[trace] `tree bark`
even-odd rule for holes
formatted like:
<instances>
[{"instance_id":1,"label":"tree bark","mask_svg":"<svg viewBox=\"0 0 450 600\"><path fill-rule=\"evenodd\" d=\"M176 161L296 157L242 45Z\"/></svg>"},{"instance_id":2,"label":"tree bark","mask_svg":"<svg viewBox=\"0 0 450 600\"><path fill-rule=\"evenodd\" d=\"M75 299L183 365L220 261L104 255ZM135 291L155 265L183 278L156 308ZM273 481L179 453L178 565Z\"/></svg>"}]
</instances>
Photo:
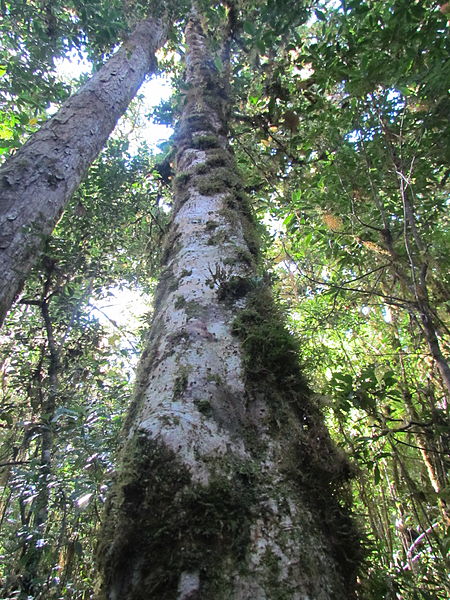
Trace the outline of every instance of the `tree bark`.
<instances>
[{"instance_id":1,"label":"tree bark","mask_svg":"<svg viewBox=\"0 0 450 600\"><path fill-rule=\"evenodd\" d=\"M67 202L80 183L88 168L106 142L113 129L141 85L146 75L156 70L155 52L165 41L167 26L162 20L149 18L138 25L119 51L73 96L67 100L58 113L28 140L25 145L0 168L0 270L2 277L0 288L0 325L31 268L37 261L42 250L45 238L51 233Z\"/></svg>"},{"instance_id":2,"label":"tree bark","mask_svg":"<svg viewBox=\"0 0 450 600\"><path fill-rule=\"evenodd\" d=\"M274 305L264 277L259 270L256 230L227 139L227 89L214 68L199 21L193 12L186 29L187 52L186 63L187 100L176 134L176 147L173 218L165 244L162 275L157 294L149 344L140 362L134 399L128 418L122 461L107 507L97 555L103 583L98 597L109 600L332 600L352 599L359 548L350 518L338 500L337 491L348 475L347 461L332 444L299 371L296 344L284 326L279 309Z\"/></svg>"}]
</instances>

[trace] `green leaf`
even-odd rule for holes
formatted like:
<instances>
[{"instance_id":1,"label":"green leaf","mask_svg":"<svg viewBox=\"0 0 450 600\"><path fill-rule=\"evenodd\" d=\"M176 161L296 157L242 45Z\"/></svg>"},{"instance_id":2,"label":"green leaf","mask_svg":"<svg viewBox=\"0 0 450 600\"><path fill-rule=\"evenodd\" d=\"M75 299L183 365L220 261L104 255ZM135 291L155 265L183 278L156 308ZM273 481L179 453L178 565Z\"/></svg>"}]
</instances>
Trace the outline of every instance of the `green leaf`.
<instances>
[{"instance_id":1,"label":"green leaf","mask_svg":"<svg viewBox=\"0 0 450 600\"><path fill-rule=\"evenodd\" d=\"M294 203L298 203L300 200L302 195L302 191L299 189L292 192L292 200Z\"/></svg>"},{"instance_id":2,"label":"green leaf","mask_svg":"<svg viewBox=\"0 0 450 600\"><path fill-rule=\"evenodd\" d=\"M244 32L252 36L252 37L255 36L256 32L256 28L254 23L247 21L245 23L244 21L243 28Z\"/></svg>"},{"instance_id":3,"label":"green leaf","mask_svg":"<svg viewBox=\"0 0 450 600\"><path fill-rule=\"evenodd\" d=\"M255 42L255 44L258 49L263 56L266 52L266 46L263 40L261 39L257 39Z\"/></svg>"},{"instance_id":4,"label":"green leaf","mask_svg":"<svg viewBox=\"0 0 450 600\"><path fill-rule=\"evenodd\" d=\"M375 485L378 485L380 483L381 479L381 474L378 465L375 465L374 470L374 481Z\"/></svg>"},{"instance_id":5,"label":"green leaf","mask_svg":"<svg viewBox=\"0 0 450 600\"><path fill-rule=\"evenodd\" d=\"M314 13L316 17L319 21L326 21L327 19L326 15L323 11L316 9L314 12Z\"/></svg>"},{"instance_id":6,"label":"green leaf","mask_svg":"<svg viewBox=\"0 0 450 600\"><path fill-rule=\"evenodd\" d=\"M214 57L214 64L216 68L219 72L222 72L223 70L223 64L222 60L219 56L215 56L217 57Z\"/></svg>"}]
</instances>

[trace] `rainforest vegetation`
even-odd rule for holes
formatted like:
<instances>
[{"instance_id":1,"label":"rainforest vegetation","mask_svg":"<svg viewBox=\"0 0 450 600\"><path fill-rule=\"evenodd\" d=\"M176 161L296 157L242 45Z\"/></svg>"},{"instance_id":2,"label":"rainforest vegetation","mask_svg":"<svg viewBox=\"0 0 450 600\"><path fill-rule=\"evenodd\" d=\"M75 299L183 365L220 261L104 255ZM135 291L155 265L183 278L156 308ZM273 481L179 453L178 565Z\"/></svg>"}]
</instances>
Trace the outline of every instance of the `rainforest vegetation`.
<instances>
[{"instance_id":1,"label":"rainforest vegetation","mask_svg":"<svg viewBox=\"0 0 450 600\"><path fill-rule=\"evenodd\" d=\"M450 5L424 0L203 0L196 3L211 55L210 70L228 81L228 138L237 166L248 219L257 221L257 234L244 232L248 249L240 249L235 260L251 266L258 251L258 268L246 282L232 275L232 258L223 268L211 264L210 282L224 304L251 294L260 311L267 299L259 290L271 285L276 303L270 327L259 321L260 337L246 329L255 307L246 308L232 325L246 352L243 361L256 382L265 369L277 375L296 367L337 448L333 458L348 456L346 480L339 491L359 533L355 597L365 600L445 600L449 597L450 501L450 386L448 313L450 309L448 208L450 185ZM179 131L155 147L145 140L145 127L154 122L175 127L191 95L185 76L187 50L184 34L191 3L184 0L1 0L0 5L0 159L6 168L23 146L90 77L63 78L57 68L63 59L83 58L95 74L141 21L152 15L167 21L167 40L158 51L154 72L170 81L174 94L149 112L139 92L79 186L51 234L41 235L36 261L0 331L0 599L90 599L97 593L96 553L106 501L122 447L138 358L147 346L157 280L164 280L173 197L182 195L191 174L174 172ZM124 290L132 290L135 305L146 302L146 308L125 320L114 317L105 306ZM225 499L226 511L240 523L245 516L244 495L235 490ZM221 192L223 180L208 179L198 170L204 195ZM208 220L210 246L224 243L218 222ZM184 393L188 371L178 372L174 390ZM215 141L205 135L197 138L197 147L209 152ZM180 295L176 309L193 310ZM165 471L170 478L174 463L166 458ZM281 593L270 600L294 598ZM277 344L283 344L284 354L277 356ZM222 168L213 152L208 156Z\"/></svg>"}]
</instances>

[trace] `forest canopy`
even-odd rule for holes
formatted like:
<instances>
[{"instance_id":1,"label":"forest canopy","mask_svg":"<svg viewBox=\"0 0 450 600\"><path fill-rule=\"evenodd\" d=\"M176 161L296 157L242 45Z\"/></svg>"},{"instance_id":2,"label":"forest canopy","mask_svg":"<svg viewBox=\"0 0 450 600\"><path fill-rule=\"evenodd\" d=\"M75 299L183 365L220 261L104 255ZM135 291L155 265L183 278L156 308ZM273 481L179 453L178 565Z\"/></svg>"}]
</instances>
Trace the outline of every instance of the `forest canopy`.
<instances>
[{"instance_id":1,"label":"forest canopy","mask_svg":"<svg viewBox=\"0 0 450 600\"><path fill-rule=\"evenodd\" d=\"M228 136L252 215L257 220L262 256L261 272L251 280L252 294L262 280L271 284L278 310L291 336L289 360L298 363L335 443L350 459L351 476L341 490L360 532L363 558L357 577L357 597L366 600L444 600L449 597L448 558L450 535L449 307L448 210L450 183L450 6L425 0L343 0L303 2L296 0L197 2L212 58L211 71L229 79ZM3 0L0 4L0 153L4 166L89 77L63 81L56 70L57 61L77 55L90 63L94 74L150 13L170 22L166 43L158 51L156 72L170 79L174 94L146 115L139 92L74 194L52 233L42 240L42 253L7 316L1 332L0 500L0 598L93 598L97 575L93 560L105 503L117 463L139 355L145 350L153 311L154 288L161 277L174 191L179 194L188 177L174 173L176 133L156 147L129 141L151 122L175 126L190 95L184 79L187 49L183 33L191 3L123 0ZM145 313L121 322L102 309L119 290L130 290L147 302ZM220 287L227 272L211 269L211 286ZM239 255L241 262L253 262L251 241L249 256ZM254 356L268 351L254 343ZM219 236L210 220L211 241Z\"/></svg>"}]
</instances>

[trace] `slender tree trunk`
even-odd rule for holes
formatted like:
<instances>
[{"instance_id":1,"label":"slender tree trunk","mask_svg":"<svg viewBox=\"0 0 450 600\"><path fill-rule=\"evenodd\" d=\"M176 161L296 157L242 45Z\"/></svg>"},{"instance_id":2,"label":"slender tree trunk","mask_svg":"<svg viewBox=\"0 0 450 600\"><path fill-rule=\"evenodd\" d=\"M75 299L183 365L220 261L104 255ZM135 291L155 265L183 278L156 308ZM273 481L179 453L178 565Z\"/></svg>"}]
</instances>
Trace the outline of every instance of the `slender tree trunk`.
<instances>
[{"instance_id":1,"label":"slender tree trunk","mask_svg":"<svg viewBox=\"0 0 450 600\"><path fill-rule=\"evenodd\" d=\"M439 341L428 304L427 302L422 301L419 307L420 314L420 318L424 334L426 340L432 356L437 366L443 382L449 393L450 393L450 366L442 353Z\"/></svg>"},{"instance_id":2,"label":"slender tree trunk","mask_svg":"<svg viewBox=\"0 0 450 600\"><path fill-rule=\"evenodd\" d=\"M418 449L421 455L429 477L430 482L437 495L437 503L445 524L450 525L450 517L448 504L442 495L442 491L448 486L448 476L445 467L442 463L442 459L445 455L445 449L441 445L442 435L437 425L445 425L445 423L433 422L431 429L418 425L415 434ZM402 375L401 382L401 387L404 404L410 420L420 424L423 420L423 416L417 412L411 392L414 388L414 384L409 382L405 367L403 352L399 338L397 313L393 311L393 322L395 329L392 335L392 342L398 353L399 369ZM434 422L437 418L435 401L431 401L430 407ZM422 393L418 388L414 392L420 397Z\"/></svg>"},{"instance_id":3,"label":"slender tree trunk","mask_svg":"<svg viewBox=\"0 0 450 600\"><path fill-rule=\"evenodd\" d=\"M142 83L146 75L155 69L155 52L165 41L167 25L161 20L149 18L138 25L119 51L73 96L67 100L58 113L28 140L26 144L0 168L0 326L31 267L37 262L46 236L50 234L68 201Z\"/></svg>"},{"instance_id":4,"label":"slender tree trunk","mask_svg":"<svg viewBox=\"0 0 450 600\"><path fill-rule=\"evenodd\" d=\"M254 226L227 139L227 89L214 69L198 19L193 12L185 32L189 50L186 59L187 98L176 136L177 149L173 220L165 243L164 268L157 294L149 345L141 360L134 401L128 419L122 462L107 507L98 553L102 582L99 597L110 600L275 600L347 600L351 598L359 548L348 513L340 505L335 493L348 475L348 464L331 443L299 372L295 344L282 323L282 319L256 266L258 253Z\"/></svg>"},{"instance_id":5,"label":"slender tree trunk","mask_svg":"<svg viewBox=\"0 0 450 600\"><path fill-rule=\"evenodd\" d=\"M43 575L42 560L45 553L45 544L40 544L37 540L45 540L48 527L49 511L49 506L51 494L50 485L53 472L53 459L55 439L54 429L55 425L54 420L59 392L59 381L60 361L58 347L55 339L52 320L49 309L50 290L52 282L51 271L48 271L41 299L39 303L47 337L47 349L49 362L47 374L48 380L47 389L42 391L41 416L40 462L36 488L36 495L31 508L31 524L34 534L25 541L20 561L21 572L19 578L22 583L22 591L29 597L42 598L48 595Z\"/></svg>"}]
</instances>

